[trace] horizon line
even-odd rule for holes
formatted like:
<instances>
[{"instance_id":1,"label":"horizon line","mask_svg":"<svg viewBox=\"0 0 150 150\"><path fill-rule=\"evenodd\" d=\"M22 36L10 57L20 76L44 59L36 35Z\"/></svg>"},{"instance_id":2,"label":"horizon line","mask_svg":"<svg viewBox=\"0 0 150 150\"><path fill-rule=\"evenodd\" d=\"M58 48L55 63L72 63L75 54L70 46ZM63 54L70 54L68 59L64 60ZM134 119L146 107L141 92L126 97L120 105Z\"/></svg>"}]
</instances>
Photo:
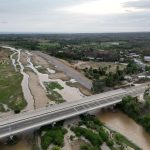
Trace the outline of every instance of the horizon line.
<instances>
[{"instance_id":1,"label":"horizon line","mask_svg":"<svg viewBox=\"0 0 150 150\"><path fill-rule=\"evenodd\" d=\"M126 33L150 33L150 31L125 31L115 32L111 31L113 32L0 32L0 34L112 34L117 33L115 34Z\"/></svg>"}]
</instances>

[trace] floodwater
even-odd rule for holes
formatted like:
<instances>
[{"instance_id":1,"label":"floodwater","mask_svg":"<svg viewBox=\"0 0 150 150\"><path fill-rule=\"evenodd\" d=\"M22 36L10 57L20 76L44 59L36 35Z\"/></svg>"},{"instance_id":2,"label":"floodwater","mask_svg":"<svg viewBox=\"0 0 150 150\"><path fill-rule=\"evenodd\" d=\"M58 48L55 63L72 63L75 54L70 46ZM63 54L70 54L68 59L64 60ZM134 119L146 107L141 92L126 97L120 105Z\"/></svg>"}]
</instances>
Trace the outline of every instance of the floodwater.
<instances>
[{"instance_id":1,"label":"floodwater","mask_svg":"<svg viewBox=\"0 0 150 150\"><path fill-rule=\"evenodd\" d=\"M136 144L144 150L150 150L150 134L149 134L139 125L133 120L121 112L117 112L113 113L113 112L107 110L107 111L100 112L96 113L96 116L109 127L114 130L119 132L125 136L130 140ZM81 98L85 96L80 92L78 88L70 87L66 85L65 81L63 81L59 79L54 80L48 78L48 74L45 74L39 73L35 66L32 63L30 58L31 54L29 52L28 54L28 59L29 67L38 75L39 81L42 87L46 90L44 85L43 82L52 82L56 81L57 82L62 86L65 88L62 90L57 90L63 97L66 101L76 100ZM12 62L15 68L16 68L16 63L17 61L20 66L21 70L20 70L24 77L22 83L23 92L26 100L27 100L28 104L27 109L29 110L33 109L33 98L30 92L28 85L29 79L28 81L29 76L22 70L24 70L24 66L21 64L20 59L20 50L18 50L11 48L12 52L13 50L15 54L18 53L18 60L13 60L13 54L12 57ZM31 150L31 146L28 144L26 140L21 140L17 145L9 147L10 146L4 146L4 144L0 149L2 148L2 150ZM49 70L49 73L53 73L54 74L55 72L51 70ZM70 81L75 82L73 79Z\"/></svg>"},{"instance_id":2,"label":"floodwater","mask_svg":"<svg viewBox=\"0 0 150 150\"><path fill-rule=\"evenodd\" d=\"M103 111L105 112L100 112L96 113L96 116L109 127L114 130L119 132L125 136L131 141L140 147L144 150L150 150L150 134L148 133L139 125L133 120L127 116L123 113L119 111L114 113L115 112L109 111Z\"/></svg>"},{"instance_id":3,"label":"floodwater","mask_svg":"<svg viewBox=\"0 0 150 150\"><path fill-rule=\"evenodd\" d=\"M4 145L0 145L1 146L0 149L3 150L32 150L32 146L26 141L25 140L21 140L18 144L12 146Z\"/></svg>"}]
</instances>

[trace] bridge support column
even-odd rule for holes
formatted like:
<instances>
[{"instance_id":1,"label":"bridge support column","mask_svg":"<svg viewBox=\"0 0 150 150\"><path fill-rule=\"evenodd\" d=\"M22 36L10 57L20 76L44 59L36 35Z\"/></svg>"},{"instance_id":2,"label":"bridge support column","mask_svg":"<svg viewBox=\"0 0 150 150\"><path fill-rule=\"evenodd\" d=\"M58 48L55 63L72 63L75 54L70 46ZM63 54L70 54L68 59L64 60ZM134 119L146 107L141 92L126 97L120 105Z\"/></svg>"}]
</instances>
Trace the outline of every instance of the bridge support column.
<instances>
[{"instance_id":1,"label":"bridge support column","mask_svg":"<svg viewBox=\"0 0 150 150\"><path fill-rule=\"evenodd\" d=\"M91 112L87 112L83 114L86 116L90 114L90 113Z\"/></svg>"},{"instance_id":2,"label":"bridge support column","mask_svg":"<svg viewBox=\"0 0 150 150\"><path fill-rule=\"evenodd\" d=\"M54 127L56 123L57 122L53 122L52 125L52 127Z\"/></svg>"},{"instance_id":3,"label":"bridge support column","mask_svg":"<svg viewBox=\"0 0 150 150\"><path fill-rule=\"evenodd\" d=\"M115 104L111 106L110 105L110 109L114 112L115 112L115 108L116 104Z\"/></svg>"},{"instance_id":4,"label":"bridge support column","mask_svg":"<svg viewBox=\"0 0 150 150\"><path fill-rule=\"evenodd\" d=\"M17 142L18 138L15 136L11 135L7 138L7 142L5 142L9 145L15 144Z\"/></svg>"},{"instance_id":5,"label":"bridge support column","mask_svg":"<svg viewBox=\"0 0 150 150\"><path fill-rule=\"evenodd\" d=\"M9 138L11 140L13 140L14 136L12 135L10 135Z\"/></svg>"}]
</instances>

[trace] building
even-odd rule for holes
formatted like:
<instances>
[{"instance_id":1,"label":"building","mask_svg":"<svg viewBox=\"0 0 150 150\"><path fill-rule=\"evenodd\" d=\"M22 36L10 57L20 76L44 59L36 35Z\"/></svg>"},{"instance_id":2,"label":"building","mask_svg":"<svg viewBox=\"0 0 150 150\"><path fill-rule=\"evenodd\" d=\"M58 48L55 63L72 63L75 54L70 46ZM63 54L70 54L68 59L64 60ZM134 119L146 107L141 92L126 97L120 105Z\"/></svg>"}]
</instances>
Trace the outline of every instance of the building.
<instances>
[{"instance_id":1,"label":"building","mask_svg":"<svg viewBox=\"0 0 150 150\"><path fill-rule=\"evenodd\" d=\"M101 61L116 61L117 59L116 53L115 55L113 52L105 50L97 50L93 51L89 50L87 51L85 51L85 57L89 59L90 58L91 59L95 58L94 59L98 61L98 60Z\"/></svg>"},{"instance_id":2,"label":"building","mask_svg":"<svg viewBox=\"0 0 150 150\"><path fill-rule=\"evenodd\" d=\"M139 55L135 53L130 53L129 56L129 58L140 58L140 55Z\"/></svg>"},{"instance_id":3,"label":"building","mask_svg":"<svg viewBox=\"0 0 150 150\"><path fill-rule=\"evenodd\" d=\"M150 56L144 56L144 61L146 62L150 62Z\"/></svg>"}]
</instances>

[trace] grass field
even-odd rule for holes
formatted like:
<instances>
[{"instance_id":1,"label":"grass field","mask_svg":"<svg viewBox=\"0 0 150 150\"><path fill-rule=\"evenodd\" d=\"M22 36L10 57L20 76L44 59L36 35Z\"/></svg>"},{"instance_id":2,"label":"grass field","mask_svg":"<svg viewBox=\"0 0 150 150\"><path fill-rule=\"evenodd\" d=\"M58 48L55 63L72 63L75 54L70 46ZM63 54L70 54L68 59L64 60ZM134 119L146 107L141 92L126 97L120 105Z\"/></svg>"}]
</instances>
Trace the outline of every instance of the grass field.
<instances>
[{"instance_id":1,"label":"grass field","mask_svg":"<svg viewBox=\"0 0 150 150\"><path fill-rule=\"evenodd\" d=\"M7 105L9 109L16 110L20 110L24 108L25 108L26 104L26 100L25 102L22 91L21 82L23 77L22 76L20 73L15 71L14 67L13 67L9 58L10 52L7 50L0 49L0 52L4 51L3 52L5 55L4 55L0 57L6 61L0 62L0 103L5 104ZM9 53L9 55L7 55L5 54ZM0 111L2 110L1 108Z\"/></svg>"},{"instance_id":2,"label":"grass field","mask_svg":"<svg viewBox=\"0 0 150 150\"><path fill-rule=\"evenodd\" d=\"M65 102L65 101L62 96L63 95L59 94L56 90L55 92L55 89L61 90L64 88L57 82L48 82L50 83L45 83L46 88L48 93L47 95L48 97L51 101L55 101L55 103L58 103L56 104L61 103Z\"/></svg>"},{"instance_id":3,"label":"grass field","mask_svg":"<svg viewBox=\"0 0 150 150\"><path fill-rule=\"evenodd\" d=\"M114 64L116 63L108 62L95 62L91 61L85 62L80 61L78 62L73 63L73 66L78 69L81 70L86 68L90 68L91 67L96 69L100 67L102 68L107 67L107 73L111 72L114 73L116 72L117 65L121 71L122 70L126 68L126 65L118 63Z\"/></svg>"}]
</instances>

